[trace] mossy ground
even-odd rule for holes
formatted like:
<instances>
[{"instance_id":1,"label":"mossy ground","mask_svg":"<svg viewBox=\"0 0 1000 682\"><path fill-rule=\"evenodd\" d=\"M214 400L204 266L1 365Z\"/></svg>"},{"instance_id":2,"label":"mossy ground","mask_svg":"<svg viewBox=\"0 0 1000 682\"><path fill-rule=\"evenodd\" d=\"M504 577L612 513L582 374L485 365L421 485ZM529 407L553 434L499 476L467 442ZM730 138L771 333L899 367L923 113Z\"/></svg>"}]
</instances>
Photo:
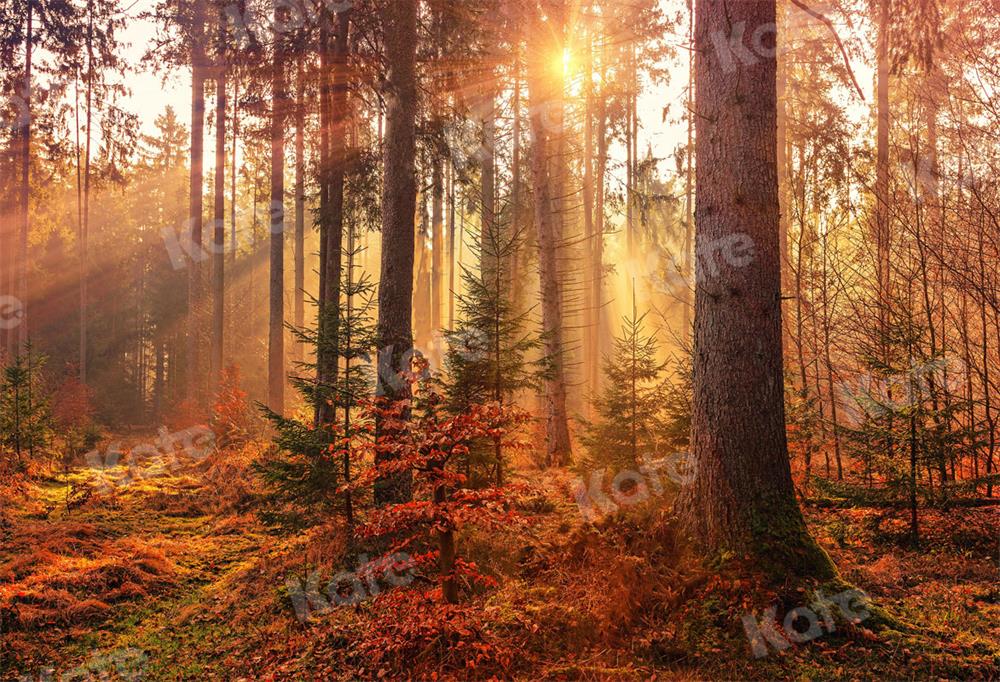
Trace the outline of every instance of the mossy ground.
<instances>
[{"instance_id":1,"label":"mossy ground","mask_svg":"<svg viewBox=\"0 0 1000 682\"><path fill-rule=\"evenodd\" d=\"M0 679L36 678L48 669L58 674L112 658L116 652L141 652L145 680L286 680L394 678L403 669L455 679L774 679L1000 679L1000 578L997 511L989 508L925 512L922 548L907 547L901 511L805 509L810 531L839 568L838 581L810 584L795 579L783 584L747 570L745 558L734 552L711 567L685 558L676 545L672 517L662 507L668 500L586 525L570 493L570 476L564 472L526 475L537 491L521 505L529 526L507 533L462 537L462 549L485 570L499 578L499 587L469 595L460 628L474 643L505 648L476 669L457 669L428 655L372 666L362 653L371 649L378 619L397 615L384 612L381 598L355 606L338 607L304 625L295 617L287 582L318 568L325 578L348 566L342 533L334 526L293 537L271 535L250 515L206 510L212 495L194 470L174 471L67 509L68 482L82 483L89 473L79 471L47 480L14 513L14 536L0 547L0 608L16 600L17 589L61 586L74 604L101 599L107 607L6 630L0 657ZM810 605L817 587L829 595L845 585L863 589L879 608L860 623L839 619L834 631L755 659L741 618ZM107 598L117 583L69 579L110 551L119 551L121 572L150 556L163 557L162 573L131 592ZM37 561L22 564L28 551L38 551Z\"/></svg>"}]
</instances>

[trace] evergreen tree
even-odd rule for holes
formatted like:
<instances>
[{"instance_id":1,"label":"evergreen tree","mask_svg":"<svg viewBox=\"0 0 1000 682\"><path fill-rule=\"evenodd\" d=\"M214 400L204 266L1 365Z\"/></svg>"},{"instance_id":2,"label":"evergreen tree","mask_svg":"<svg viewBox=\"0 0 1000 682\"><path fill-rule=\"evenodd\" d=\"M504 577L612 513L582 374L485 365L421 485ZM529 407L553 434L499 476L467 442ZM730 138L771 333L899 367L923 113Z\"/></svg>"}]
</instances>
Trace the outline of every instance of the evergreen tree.
<instances>
[{"instance_id":1,"label":"evergreen tree","mask_svg":"<svg viewBox=\"0 0 1000 682\"><path fill-rule=\"evenodd\" d=\"M19 469L26 464L23 456L26 452L33 461L38 450L48 447L54 432L49 401L43 389L42 372L47 359L35 352L29 342L23 353L15 358L11 364L4 368L0 388L0 446L14 452Z\"/></svg>"},{"instance_id":2,"label":"evergreen tree","mask_svg":"<svg viewBox=\"0 0 1000 682\"><path fill-rule=\"evenodd\" d=\"M285 416L264 408L265 413L275 429L276 455L254 466L267 487L262 516L268 522L295 528L307 527L335 513L343 513L349 524L354 522L354 502L349 484L352 479L352 465L358 439L370 438L372 422L358 407L371 397L374 383L371 355L375 345L374 309L376 288L367 275L355 278L354 263L361 250L352 242L345 252L347 265L343 272L342 299L339 306L324 306L323 315L338 315L340 332L336 338L321 337L317 328L307 329L290 328L303 346L314 349L312 360L299 363L299 371L291 381L310 409L301 414ZM321 352L320 344L332 344L331 351L341 368L330 383L317 382L315 357ZM316 425L313 416L321 404L332 408L333 420Z\"/></svg>"},{"instance_id":3,"label":"evergreen tree","mask_svg":"<svg viewBox=\"0 0 1000 682\"><path fill-rule=\"evenodd\" d=\"M472 406L495 403L502 408L520 391L535 388L545 369L545 362L531 359L541 348L540 339L528 329L528 311L519 309L511 297L512 286L509 262L521 243L519 235L503 228L494 221L478 243L469 244L481 264L491 264L478 270L462 267L463 294L456 296L458 319L455 328L444 332L446 342L444 391L448 409L454 414L466 413ZM494 437L489 444L474 444L470 451L467 471L484 468L492 470L495 484L502 485L504 457L499 437Z\"/></svg>"},{"instance_id":4,"label":"evergreen tree","mask_svg":"<svg viewBox=\"0 0 1000 682\"><path fill-rule=\"evenodd\" d=\"M618 470L637 469L643 461L658 456L669 441L684 442L679 425L690 421L690 413L685 414L684 406L683 382L676 387L665 380L666 362L660 360L659 345L654 334L648 334L645 329L646 314L638 316L633 297L633 314L624 318L621 333L615 340L613 354L604 362L605 388L595 402L598 419L583 422L584 432L581 439L589 456L581 463L586 470L609 466ZM672 406L669 412L664 408Z\"/></svg>"}]
</instances>

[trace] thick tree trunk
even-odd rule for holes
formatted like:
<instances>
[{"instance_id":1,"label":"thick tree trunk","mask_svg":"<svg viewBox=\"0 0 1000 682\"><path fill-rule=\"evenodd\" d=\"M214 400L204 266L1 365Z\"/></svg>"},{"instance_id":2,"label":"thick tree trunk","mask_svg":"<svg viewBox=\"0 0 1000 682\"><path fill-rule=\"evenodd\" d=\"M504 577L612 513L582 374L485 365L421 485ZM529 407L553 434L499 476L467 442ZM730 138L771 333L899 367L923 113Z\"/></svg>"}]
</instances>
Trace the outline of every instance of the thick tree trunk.
<instances>
[{"instance_id":1,"label":"thick tree trunk","mask_svg":"<svg viewBox=\"0 0 1000 682\"><path fill-rule=\"evenodd\" d=\"M758 30L775 25L775 2L724 3L703 1L696 7L696 252L707 255L697 262L692 442L697 469L694 483L684 491L682 506L685 527L706 554L728 549L750 554L774 573L829 577L835 573L830 560L810 538L795 497L787 452L783 391L780 283L779 206L776 167L776 63L773 56L745 62L727 58L713 47L719 36L728 44L734 34L745 41ZM773 33L763 29L765 48Z\"/></svg>"},{"instance_id":2,"label":"thick tree trunk","mask_svg":"<svg viewBox=\"0 0 1000 682\"><path fill-rule=\"evenodd\" d=\"M407 372L413 344L412 313L416 195L415 168L415 143L417 102L416 48L417 36L417 0L395 0L383 10L384 38L388 70L385 86L386 112L383 169L381 273L378 294L378 394L394 400L406 399L411 391L401 374ZM411 498L412 475L407 473L380 480L375 487L375 503L380 504L406 501ZM376 425L380 435L386 435L386 423L382 421ZM387 457L380 453L379 462Z\"/></svg>"},{"instance_id":3,"label":"thick tree trunk","mask_svg":"<svg viewBox=\"0 0 1000 682\"><path fill-rule=\"evenodd\" d=\"M280 413L284 410L285 371L284 352L284 243L285 239L284 192L284 124L286 109L284 54L280 36L276 30L272 69L271 156L270 201L270 255L268 361L268 405L272 411ZM276 9L274 20L277 27L280 18Z\"/></svg>"}]
</instances>

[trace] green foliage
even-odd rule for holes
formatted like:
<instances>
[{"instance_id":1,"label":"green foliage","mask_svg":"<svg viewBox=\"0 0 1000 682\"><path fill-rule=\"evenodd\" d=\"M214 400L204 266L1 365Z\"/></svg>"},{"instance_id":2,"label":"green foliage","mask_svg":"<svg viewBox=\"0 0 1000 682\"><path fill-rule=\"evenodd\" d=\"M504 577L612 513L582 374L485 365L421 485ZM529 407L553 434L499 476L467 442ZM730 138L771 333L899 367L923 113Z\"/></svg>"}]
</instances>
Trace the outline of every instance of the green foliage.
<instances>
[{"instance_id":1,"label":"green foliage","mask_svg":"<svg viewBox=\"0 0 1000 682\"><path fill-rule=\"evenodd\" d=\"M519 309L510 294L513 289L509 264L520 243L520 235L499 226L487 233L483 242L469 245L481 264L478 270L462 267L463 293L456 297L457 319L455 328L444 332L447 347L444 358L445 377L442 381L446 406L454 414L465 413L474 406L492 403L503 405L510 403L518 392L534 388L545 371L546 361L537 359L542 340L528 329L528 311ZM492 468L498 477L504 465L502 448L492 441L479 441L470 448L466 470L475 483L483 472Z\"/></svg>"},{"instance_id":2,"label":"green foliage","mask_svg":"<svg viewBox=\"0 0 1000 682\"><path fill-rule=\"evenodd\" d=\"M339 324L337 338L330 338L320 334L323 324L314 329L291 329L299 341L314 350L312 360L301 363L292 382L310 409L308 413L287 416L264 410L275 431L273 456L253 465L267 490L261 501L261 516L266 522L289 528L309 527L335 513L343 513L350 520L353 515L351 493L338 494L338 487L350 482L356 440L369 437L369 416L358 408L371 396L374 383L371 356L375 343L374 313L376 288L366 275L355 280L353 263L359 251L353 248L348 249L340 305L323 309L320 316L337 315ZM340 368L333 380L322 382L317 380L317 357L326 352L333 354Z\"/></svg>"},{"instance_id":3,"label":"green foliage","mask_svg":"<svg viewBox=\"0 0 1000 682\"><path fill-rule=\"evenodd\" d=\"M50 445L53 437L53 422L48 397L43 387L42 372L47 358L35 353L29 343L24 353L17 356L12 363L5 367L0 382L0 445L15 454L18 464L24 464L23 456L27 453L33 460L37 453Z\"/></svg>"},{"instance_id":4,"label":"green foliage","mask_svg":"<svg viewBox=\"0 0 1000 682\"><path fill-rule=\"evenodd\" d=\"M584 428L581 439L588 453L581 463L582 469L591 470L609 466L617 470L636 469L643 461L688 448L691 414L691 380L689 363L678 362L674 378L666 377L669 363L660 360L660 349L656 336L645 332L645 313L641 317L633 310L633 316L624 318L621 334L615 339L613 355L605 359L603 371L606 379L604 389L594 402L597 418L593 420L582 420Z\"/></svg>"}]
</instances>

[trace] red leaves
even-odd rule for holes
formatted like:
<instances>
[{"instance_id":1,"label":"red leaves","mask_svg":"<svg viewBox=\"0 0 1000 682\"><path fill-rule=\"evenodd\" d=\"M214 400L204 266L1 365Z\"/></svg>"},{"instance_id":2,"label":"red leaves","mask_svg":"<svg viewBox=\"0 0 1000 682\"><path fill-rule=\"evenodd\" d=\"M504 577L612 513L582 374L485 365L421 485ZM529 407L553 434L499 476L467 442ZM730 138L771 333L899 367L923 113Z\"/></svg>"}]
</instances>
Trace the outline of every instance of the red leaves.
<instances>
[{"instance_id":1,"label":"red leaves","mask_svg":"<svg viewBox=\"0 0 1000 682\"><path fill-rule=\"evenodd\" d=\"M391 552L422 547L431 548L423 556L428 559L431 554L447 565L438 567L437 581L442 587L458 581L469 585L494 586L496 581L481 574L475 564L466 562L454 555L455 536L465 527L509 528L520 521L511 508L508 490L499 488L468 489L466 475L453 469L453 463L469 455L471 443L485 439L502 442L511 428L526 421L527 414L496 404L472 406L467 412L455 414L446 411L443 400L426 385L414 391L415 398L395 402L379 399L366 405L364 409L369 421L381 423L381 435L357 446L366 448L371 460L379 462L362 473L350 486L356 489L367 488L379 480L410 471L414 473L413 500L376 509L356 530L363 538L390 537Z\"/></svg>"}]
</instances>

